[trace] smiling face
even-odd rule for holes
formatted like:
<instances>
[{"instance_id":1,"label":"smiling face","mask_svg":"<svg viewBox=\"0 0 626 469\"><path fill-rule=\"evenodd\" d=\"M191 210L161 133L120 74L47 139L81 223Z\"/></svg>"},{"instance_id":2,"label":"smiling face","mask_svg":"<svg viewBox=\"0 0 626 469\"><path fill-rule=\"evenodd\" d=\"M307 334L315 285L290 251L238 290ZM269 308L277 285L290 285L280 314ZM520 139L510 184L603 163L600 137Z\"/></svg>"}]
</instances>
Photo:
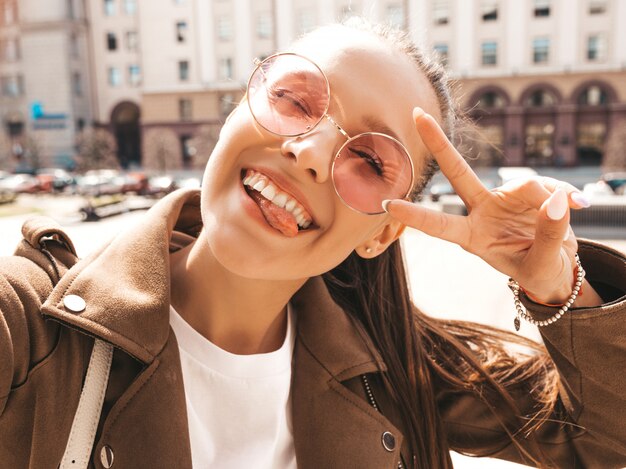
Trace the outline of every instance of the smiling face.
<instances>
[{"instance_id":1,"label":"smiling face","mask_svg":"<svg viewBox=\"0 0 626 469\"><path fill-rule=\"evenodd\" d=\"M336 194L331 177L333 157L346 141L345 137L329 119L324 119L309 132L298 137L281 137L268 132L255 121L248 106L243 104L236 109L224 126L206 169L202 186L202 212L206 238L213 254L224 267L236 274L249 278L284 280L303 279L326 272L340 263L354 250L364 255L366 246L372 248L371 256L378 255L394 238L402 227L385 215L363 215L346 206ZM373 34L339 27L311 34L297 44L293 51L313 61L325 72L330 84L329 116L351 136L364 132L377 131L395 136L409 151L417 174L424 168L427 152L418 136L411 117L413 108L418 105L438 118L439 112L435 93L425 76L408 56L394 49Z\"/></svg>"}]
</instances>

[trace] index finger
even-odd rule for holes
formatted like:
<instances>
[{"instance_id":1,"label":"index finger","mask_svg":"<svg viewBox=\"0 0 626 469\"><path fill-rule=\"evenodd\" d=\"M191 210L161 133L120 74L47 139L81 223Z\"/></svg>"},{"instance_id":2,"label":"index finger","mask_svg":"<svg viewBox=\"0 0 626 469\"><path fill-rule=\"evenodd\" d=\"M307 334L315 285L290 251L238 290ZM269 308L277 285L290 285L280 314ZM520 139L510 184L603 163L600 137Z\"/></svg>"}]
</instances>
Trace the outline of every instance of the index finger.
<instances>
[{"instance_id":1,"label":"index finger","mask_svg":"<svg viewBox=\"0 0 626 469\"><path fill-rule=\"evenodd\" d=\"M413 112L416 127L424 143L430 152L435 158L442 172L469 209L488 191L466 161L454 147L433 117L416 107Z\"/></svg>"}]
</instances>

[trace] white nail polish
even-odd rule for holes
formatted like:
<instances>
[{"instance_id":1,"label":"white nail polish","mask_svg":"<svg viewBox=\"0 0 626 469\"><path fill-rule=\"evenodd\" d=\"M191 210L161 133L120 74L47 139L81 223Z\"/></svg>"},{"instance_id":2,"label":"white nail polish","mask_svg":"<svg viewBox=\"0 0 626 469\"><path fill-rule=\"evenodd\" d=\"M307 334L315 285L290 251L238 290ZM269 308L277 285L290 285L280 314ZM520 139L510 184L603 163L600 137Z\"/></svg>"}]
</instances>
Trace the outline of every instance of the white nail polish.
<instances>
[{"instance_id":1,"label":"white nail polish","mask_svg":"<svg viewBox=\"0 0 626 469\"><path fill-rule=\"evenodd\" d=\"M553 193L548 202L547 209L547 214L549 218L556 221L562 219L565 215L568 208L568 204L567 195L561 188Z\"/></svg>"},{"instance_id":2,"label":"white nail polish","mask_svg":"<svg viewBox=\"0 0 626 469\"><path fill-rule=\"evenodd\" d=\"M577 192L572 192L570 197L577 205L583 208L588 208L591 204L591 203L587 196L586 197L583 193Z\"/></svg>"},{"instance_id":3,"label":"white nail polish","mask_svg":"<svg viewBox=\"0 0 626 469\"><path fill-rule=\"evenodd\" d=\"M388 212L388 205L390 201L391 200L386 199L382 201L382 207L385 212Z\"/></svg>"}]
</instances>

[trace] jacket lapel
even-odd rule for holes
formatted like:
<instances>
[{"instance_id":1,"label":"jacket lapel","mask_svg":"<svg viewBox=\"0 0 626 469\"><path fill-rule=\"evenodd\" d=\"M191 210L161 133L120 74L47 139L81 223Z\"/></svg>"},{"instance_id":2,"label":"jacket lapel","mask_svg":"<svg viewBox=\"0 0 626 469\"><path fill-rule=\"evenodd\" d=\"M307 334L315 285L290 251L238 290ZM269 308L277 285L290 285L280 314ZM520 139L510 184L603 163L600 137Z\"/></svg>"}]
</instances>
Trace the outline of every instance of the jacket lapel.
<instances>
[{"instance_id":1,"label":"jacket lapel","mask_svg":"<svg viewBox=\"0 0 626 469\"><path fill-rule=\"evenodd\" d=\"M356 378L363 374L380 372L386 370L384 363L367 338L350 318L332 299L322 279L318 276L308 281L292 300L291 304L296 317L298 333L294 353L294 363L292 381L292 409L294 437L298 467L302 469L326 467L339 468L390 468L397 467L402 439L401 433L363 398L346 387L343 382ZM382 444L382 434L389 431L396 437L396 451L387 451Z\"/></svg>"},{"instance_id":2,"label":"jacket lapel","mask_svg":"<svg viewBox=\"0 0 626 469\"><path fill-rule=\"evenodd\" d=\"M199 214L200 194L198 190L186 190L170 194L151 209L138 225L131 227L110 242L81 260L64 275L42 307L42 312L47 316L93 336L100 337L145 363L150 363L163 348L168 338L170 293L169 276L169 243L174 229L190 235L197 235L201 227ZM64 299L69 295L76 295L84 299L86 306L83 311L76 312L66 307Z\"/></svg>"}]
</instances>

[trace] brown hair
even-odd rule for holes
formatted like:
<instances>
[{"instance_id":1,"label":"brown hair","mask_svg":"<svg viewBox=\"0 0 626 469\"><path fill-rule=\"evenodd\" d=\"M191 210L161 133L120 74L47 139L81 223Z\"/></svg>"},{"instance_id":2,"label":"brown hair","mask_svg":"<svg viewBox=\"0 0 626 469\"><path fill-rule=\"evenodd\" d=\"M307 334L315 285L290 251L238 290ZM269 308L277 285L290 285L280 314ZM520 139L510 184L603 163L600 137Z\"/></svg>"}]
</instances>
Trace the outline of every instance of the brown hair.
<instances>
[{"instance_id":1,"label":"brown hair","mask_svg":"<svg viewBox=\"0 0 626 469\"><path fill-rule=\"evenodd\" d=\"M373 259L363 259L354 252L341 264L323 276L333 298L367 333L387 365L387 372L382 374L383 385L402 415L406 438L413 455L412 461L405 461L411 468L452 468L447 438L437 404L437 390L442 386L458 391L471 392L491 410L512 442L518 447L521 456L530 463L546 465L537 444L533 442L532 433L555 407L558 376L550 359L539 345L513 334L475 323L434 319L422 313L412 304L400 245L397 240L382 254ZM444 129L452 138L456 125L456 115L444 68L418 48L404 32L379 25L373 25L361 19L352 18L340 27L369 32L410 56L430 82L438 98ZM533 415L522 416L509 390L521 384L528 384L528 393L533 393L539 408L533 410ZM422 191L438 168L431 156L413 191L414 199ZM516 355L507 348L507 343L523 345L535 351L534 355ZM315 32L322 32L333 25L320 28Z\"/></svg>"}]
</instances>

